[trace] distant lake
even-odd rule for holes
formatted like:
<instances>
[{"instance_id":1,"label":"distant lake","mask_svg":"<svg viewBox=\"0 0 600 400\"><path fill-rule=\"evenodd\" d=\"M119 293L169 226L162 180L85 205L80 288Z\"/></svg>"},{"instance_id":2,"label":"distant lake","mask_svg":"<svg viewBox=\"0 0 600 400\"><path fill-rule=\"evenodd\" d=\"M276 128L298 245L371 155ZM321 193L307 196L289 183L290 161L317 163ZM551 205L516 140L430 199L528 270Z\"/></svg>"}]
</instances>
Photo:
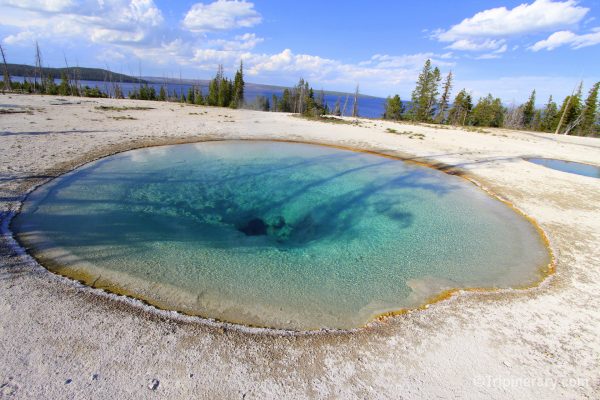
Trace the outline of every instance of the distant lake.
<instances>
[{"instance_id":1,"label":"distant lake","mask_svg":"<svg viewBox=\"0 0 600 400\"><path fill-rule=\"evenodd\" d=\"M359 97L359 116L370 118L379 118L383 115L385 100L384 98L370 97ZM257 96L264 96L268 98L270 103L273 94L282 97L283 89L278 90L262 89L247 87L245 91L245 99L247 104L252 104ZM182 91L187 95L189 88L193 86L200 87L204 97L208 92L208 86L202 83L197 85L168 83L166 86L171 95L175 89L180 96ZM100 81L80 81L82 86L97 87L107 93L111 91L111 83ZM125 96L129 96L130 93L139 88L140 84L136 83L119 83ZM325 100L330 110L332 111L338 98L338 95L325 94ZM353 98L352 95L349 95L345 115L351 115ZM148 86L154 87L157 93L160 91L161 83L149 83ZM23 82L24 77L11 77L12 81ZM346 96L339 96L341 107L343 108ZM60 84L60 79L55 79L56 84ZM317 89L314 96L318 96L319 91Z\"/></svg>"}]
</instances>

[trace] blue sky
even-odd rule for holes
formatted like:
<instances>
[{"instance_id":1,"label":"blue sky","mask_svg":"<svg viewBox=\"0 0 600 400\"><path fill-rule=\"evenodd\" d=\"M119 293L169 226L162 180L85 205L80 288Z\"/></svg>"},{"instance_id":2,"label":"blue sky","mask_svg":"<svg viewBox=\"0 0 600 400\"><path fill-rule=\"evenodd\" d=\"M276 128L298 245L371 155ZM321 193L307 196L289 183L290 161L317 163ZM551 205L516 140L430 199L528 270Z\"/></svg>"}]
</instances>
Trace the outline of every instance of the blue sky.
<instances>
[{"instance_id":1,"label":"blue sky","mask_svg":"<svg viewBox=\"0 0 600 400\"><path fill-rule=\"evenodd\" d=\"M363 93L384 96L397 93L407 99L423 62L429 57L445 73L452 70L455 76L455 92L464 87L478 97L490 92L507 103L524 101L534 87L538 92L538 104L544 103L550 93L560 100L570 92L580 78L587 89L600 78L600 0L458 1L319 1L207 0L202 2L154 0L0 0L0 39L10 62L33 64L33 42L39 41L46 66L63 66L65 54L70 63L85 66L108 67L119 72L137 75L140 64L144 75L206 79L211 77L220 62L230 74L243 59L249 82L291 85L303 76L316 88L351 91L358 82Z\"/></svg>"}]
</instances>

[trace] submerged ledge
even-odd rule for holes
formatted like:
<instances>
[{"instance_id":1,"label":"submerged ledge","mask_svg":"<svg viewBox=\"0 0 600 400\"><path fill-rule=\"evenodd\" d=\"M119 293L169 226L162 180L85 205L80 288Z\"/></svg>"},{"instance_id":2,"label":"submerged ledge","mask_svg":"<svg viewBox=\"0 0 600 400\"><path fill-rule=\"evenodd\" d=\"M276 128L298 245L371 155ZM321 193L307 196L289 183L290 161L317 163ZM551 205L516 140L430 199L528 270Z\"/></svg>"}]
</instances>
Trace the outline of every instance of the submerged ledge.
<instances>
[{"instance_id":1,"label":"submerged ledge","mask_svg":"<svg viewBox=\"0 0 600 400\"><path fill-rule=\"evenodd\" d=\"M94 161L116 154L131 150L177 144L186 144L206 142L239 140L296 143L316 145L370 154L427 167L452 175L459 176L475 185L493 199L501 201L514 212L523 217L533 226L538 233L550 258L549 264L538 267L540 278L535 284L505 288L461 288L444 291L432 297L419 307L402 309L379 314L363 327L351 329L292 330L250 325L218 320L165 308L158 302L134 296L116 285L101 287L95 286L97 279L85 275L77 276L66 271L61 273L61 266L56 266L59 272L52 271L45 267L52 261L39 258L34 254L32 256L45 270L83 284L94 293L107 295L113 300L127 298L127 303L137 307L145 303L144 310L158 312L171 318L178 315L192 321L212 326L232 328L246 332L280 334L312 334L324 332L330 333L335 332L341 333L354 332L373 326L376 322L417 310L423 310L436 303L464 293L514 293L536 288L555 272L556 260L547 235L534 219L527 215L507 200L489 190L474 177L462 170L451 165L432 162L426 158L409 156L393 150L388 151L380 149L353 147L331 143L265 138L258 139L236 138L216 138L211 136L204 138L178 138L147 141L141 145L133 142L131 146L125 145L116 145L108 147L116 149L97 156L82 156L79 164L74 163L67 167L59 169L54 177L30 188L20 202L19 210L3 221L21 251L31 254L24 249L20 239L14 234L11 226L13 219L20 211L23 204L34 190L67 173Z\"/></svg>"}]
</instances>

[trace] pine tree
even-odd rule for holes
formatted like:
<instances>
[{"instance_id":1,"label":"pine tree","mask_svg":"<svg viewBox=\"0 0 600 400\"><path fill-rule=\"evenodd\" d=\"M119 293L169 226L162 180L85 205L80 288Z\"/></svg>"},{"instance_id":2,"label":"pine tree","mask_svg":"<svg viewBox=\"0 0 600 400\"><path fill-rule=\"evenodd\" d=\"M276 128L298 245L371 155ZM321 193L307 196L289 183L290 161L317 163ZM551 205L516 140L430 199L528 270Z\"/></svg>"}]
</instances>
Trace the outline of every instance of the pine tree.
<instances>
[{"instance_id":1,"label":"pine tree","mask_svg":"<svg viewBox=\"0 0 600 400\"><path fill-rule=\"evenodd\" d=\"M404 106L401 100L399 95L396 94L394 97L387 97L385 105L385 110L383 116L384 119L395 120L401 120L404 112Z\"/></svg>"},{"instance_id":2,"label":"pine tree","mask_svg":"<svg viewBox=\"0 0 600 400\"><path fill-rule=\"evenodd\" d=\"M426 111L426 120L429 121L431 120L435 112L435 107L437 103L437 97L439 94L439 87L441 80L441 74L439 68L435 67L432 73L431 79L429 85L428 94L429 92L429 99Z\"/></svg>"},{"instance_id":3,"label":"pine tree","mask_svg":"<svg viewBox=\"0 0 600 400\"><path fill-rule=\"evenodd\" d=\"M209 91L207 99L207 105L212 106L218 106L219 97L219 87L216 77L215 79L211 80L209 84Z\"/></svg>"},{"instance_id":4,"label":"pine tree","mask_svg":"<svg viewBox=\"0 0 600 400\"><path fill-rule=\"evenodd\" d=\"M194 104L198 105L202 105L204 104L204 100L203 96L202 89L201 87L197 87L194 94Z\"/></svg>"},{"instance_id":5,"label":"pine tree","mask_svg":"<svg viewBox=\"0 0 600 400\"><path fill-rule=\"evenodd\" d=\"M594 124L596 123L598 112L597 113L598 101L598 93L600 85L600 82L593 85L589 92L583 109L581 122L578 131L579 134L586 135L590 135L594 133Z\"/></svg>"},{"instance_id":6,"label":"pine tree","mask_svg":"<svg viewBox=\"0 0 600 400\"><path fill-rule=\"evenodd\" d=\"M557 120L557 116L558 112L556 103L553 100L552 94L550 96L548 102L545 106L542 114L542 118L540 126L540 130L547 132L553 132L556 128Z\"/></svg>"},{"instance_id":7,"label":"pine tree","mask_svg":"<svg viewBox=\"0 0 600 400\"><path fill-rule=\"evenodd\" d=\"M167 97L167 96L164 84L160 86L162 87L160 88L158 100L161 101L166 101Z\"/></svg>"},{"instance_id":8,"label":"pine tree","mask_svg":"<svg viewBox=\"0 0 600 400\"><path fill-rule=\"evenodd\" d=\"M195 100L195 91L193 87L188 88L187 103L192 104L194 104Z\"/></svg>"},{"instance_id":9,"label":"pine tree","mask_svg":"<svg viewBox=\"0 0 600 400\"><path fill-rule=\"evenodd\" d=\"M278 98L276 94L272 94L271 105L271 111L276 112L281 111L278 109L279 103Z\"/></svg>"},{"instance_id":10,"label":"pine tree","mask_svg":"<svg viewBox=\"0 0 600 400\"><path fill-rule=\"evenodd\" d=\"M580 82L575 92L571 95L566 97L563 102L560 111L559 110L560 119L558 123L556 133L564 132L564 134L569 134L578 122L581 112L581 99L583 82Z\"/></svg>"},{"instance_id":11,"label":"pine tree","mask_svg":"<svg viewBox=\"0 0 600 400\"><path fill-rule=\"evenodd\" d=\"M58 94L62 96L69 96L71 93L71 87L66 73L62 71L61 78L61 82L58 87Z\"/></svg>"},{"instance_id":12,"label":"pine tree","mask_svg":"<svg viewBox=\"0 0 600 400\"><path fill-rule=\"evenodd\" d=\"M532 123L534 118L535 112L535 105L536 92L534 88L528 100L523 107L523 126L526 128L531 128Z\"/></svg>"},{"instance_id":13,"label":"pine tree","mask_svg":"<svg viewBox=\"0 0 600 400\"><path fill-rule=\"evenodd\" d=\"M233 97L231 107L234 108L239 108L243 106L244 100L244 88L245 84L243 76L243 63L244 62L240 61L240 66L238 71L236 72L233 85Z\"/></svg>"},{"instance_id":14,"label":"pine tree","mask_svg":"<svg viewBox=\"0 0 600 400\"><path fill-rule=\"evenodd\" d=\"M504 107L502 106L501 99L495 98L489 93L488 96L479 99L478 103L473 109L471 117L471 121L473 125L478 126L501 127L503 123L504 113Z\"/></svg>"},{"instance_id":15,"label":"pine tree","mask_svg":"<svg viewBox=\"0 0 600 400\"><path fill-rule=\"evenodd\" d=\"M281 112L292 112L292 99L291 92L288 88L284 89L282 97L280 106L277 108L279 108Z\"/></svg>"},{"instance_id":16,"label":"pine tree","mask_svg":"<svg viewBox=\"0 0 600 400\"><path fill-rule=\"evenodd\" d=\"M472 102L471 95L463 88L456 96L451 109L449 111L448 122L453 125L465 125L467 122L471 112L472 108Z\"/></svg>"},{"instance_id":17,"label":"pine tree","mask_svg":"<svg viewBox=\"0 0 600 400\"><path fill-rule=\"evenodd\" d=\"M441 80L440 70L436 67L432 69L431 60L427 59L418 78L416 86L411 97L412 108L410 113L413 120L426 122L431 120L435 109L434 109L439 93L438 87Z\"/></svg>"},{"instance_id":18,"label":"pine tree","mask_svg":"<svg viewBox=\"0 0 600 400\"><path fill-rule=\"evenodd\" d=\"M451 70L447 76L445 82L444 80L442 95L440 99L436 121L438 123L444 123L446 119L446 112L448 108L450 99L450 95L452 87L452 82L453 76Z\"/></svg>"}]
</instances>

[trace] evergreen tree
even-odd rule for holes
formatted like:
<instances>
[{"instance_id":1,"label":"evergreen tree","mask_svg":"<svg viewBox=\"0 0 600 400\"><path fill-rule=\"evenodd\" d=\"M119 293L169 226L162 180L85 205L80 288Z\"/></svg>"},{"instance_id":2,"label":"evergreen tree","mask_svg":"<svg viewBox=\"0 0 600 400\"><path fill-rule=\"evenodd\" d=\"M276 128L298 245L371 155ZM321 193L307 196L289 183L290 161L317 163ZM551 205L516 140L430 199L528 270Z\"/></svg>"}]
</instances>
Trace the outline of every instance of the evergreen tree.
<instances>
[{"instance_id":1,"label":"evergreen tree","mask_svg":"<svg viewBox=\"0 0 600 400\"><path fill-rule=\"evenodd\" d=\"M385 110L383 116L384 119L395 120L401 120L404 112L404 106L401 100L399 95L396 94L394 97L387 97L385 105Z\"/></svg>"},{"instance_id":2,"label":"evergreen tree","mask_svg":"<svg viewBox=\"0 0 600 400\"><path fill-rule=\"evenodd\" d=\"M534 117L530 125L530 128L535 131L537 131L541 130L542 115L542 111L538 109L536 109L534 115Z\"/></svg>"},{"instance_id":3,"label":"evergreen tree","mask_svg":"<svg viewBox=\"0 0 600 400\"><path fill-rule=\"evenodd\" d=\"M198 105L202 105L204 104L204 100L203 96L202 89L201 87L197 87L194 93L194 104Z\"/></svg>"},{"instance_id":4,"label":"evergreen tree","mask_svg":"<svg viewBox=\"0 0 600 400\"><path fill-rule=\"evenodd\" d=\"M596 123L598 114L598 93L600 85L600 82L593 85L589 92L583 109L582 118L578 131L581 135L589 135L593 134L595 129L594 124Z\"/></svg>"},{"instance_id":5,"label":"evergreen tree","mask_svg":"<svg viewBox=\"0 0 600 400\"><path fill-rule=\"evenodd\" d=\"M523 126L526 128L531 128L532 123L534 118L535 112L535 105L536 92L534 88L528 100L523 107Z\"/></svg>"},{"instance_id":6,"label":"evergreen tree","mask_svg":"<svg viewBox=\"0 0 600 400\"><path fill-rule=\"evenodd\" d=\"M504 107L502 106L501 99L495 98L489 93L488 96L479 99L477 105L472 109L471 122L474 126L478 126L501 127L503 123L504 113Z\"/></svg>"},{"instance_id":7,"label":"evergreen tree","mask_svg":"<svg viewBox=\"0 0 600 400\"><path fill-rule=\"evenodd\" d=\"M558 124L557 118L558 112L556 103L553 100L552 95L550 95L548 102L545 106L543 111L542 118L540 126L540 130L547 132L554 132L556 128L557 122Z\"/></svg>"},{"instance_id":8,"label":"evergreen tree","mask_svg":"<svg viewBox=\"0 0 600 400\"><path fill-rule=\"evenodd\" d=\"M233 86L232 82L225 78L222 78L219 85L218 96L218 105L221 107L227 107L231 106L232 98Z\"/></svg>"},{"instance_id":9,"label":"evergreen tree","mask_svg":"<svg viewBox=\"0 0 600 400\"><path fill-rule=\"evenodd\" d=\"M55 83L53 78L51 76L47 76L49 77L46 77L45 81L42 86L43 88L44 93L50 95L57 95L58 93L58 87Z\"/></svg>"},{"instance_id":10,"label":"evergreen tree","mask_svg":"<svg viewBox=\"0 0 600 400\"><path fill-rule=\"evenodd\" d=\"M66 73L62 71L61 78L61 82L58 87L58 94L62 96L67 96L71 95L71 87Z\"/></svg>"},{"instance_id":11,"label":"evergreen tree","mask_svg":"<svg viewBox=\"0 0 600 400\"><path fill-rule=\"evenodd\" d=\"M420 121L430 121L434 111L434 107L437 101L437 97L439 93L438 88L441 78L439 69L437 67L432 70L431 61L428 59L425 63L423 68L419 76L414 90L411 97L411 115L413 120Z\"/></svg>"},{"instance_id":12,"label":"evergreen tree","mask_svg":"<svg viewBox=\"0 0 600 400\"><path fill-rule=\"evenodd\" d=\"M244 62L240 61L240 66L238 71L236 72L233 85L233 97L231 107L234 108L239 108L243 106L244 102L244 88L245 84L243 76L243 63Z\"/></svg>"},{"instance_id":13,"label":"evergreen tree","mask_svg":"<svg viewBox=\"0 0 600 400\"><path fill-rule=\"evenodd\" d=\"M158 100L161 101L165 101L167 100L167 96L166 92L165 87L164 85L161 85L161 88L160 88Z\"/></svg>"},{"instance_id":14,"label":"evergreen tree","mask_svg":"<svg viewBox=\"0 0 600 400\"><path fill-rule=\"evenodd\" d=\"M280 105L278 108L281 112L292 112L292 103L291 92L288 88L284 89Z\"/></svg>"},{"instance_id":15,"label":"evergreen tree","mask_svg":"<svg viewBox=\"0 0 600 400\"><path fill-rule=\"evenodd\" d=\"M571 95L566 97L563 102L559 113L560 117L557 128L558 132L556 133L570 133L571 131L578 122L579 117L581 113L582 82L581 81L576 91Z\"/></svg>"},{"instance_id":16,"label":"evergreen tree","mask_svg":"<svg viewBox=\"0 0 600 400\"><path fill-rule=\"evenodd\" d=\"M472 102L471 95L463 88L456 96L451 109L449 111L448 122L453 125L465 125L468 121L472 108Z\"/></svg>"},{"instance_id":17,"label":"evergreen tree","mask_svg":"<svg viewBox=\"0 0 600 400\"><path fill-rule=\"evenodd\" d=\"M195 102L195 90L193 87L189 87L191 88L188 88L187 101L187 103L192 104L196 103Z\"/></svg>"},{"instance_id":18,"label":"evergreen tree","mask_svg":"<svg viewBox=\"0 0 600 400\"><path fill-rule=\"evenodd\" d=\"M437 123L444 123L446 119L446 112L448 108L450 99L450 95L452 87L452 82L453 76L451 70L447 76L444 82L437 115L436 120Z\"/></svg>"},{"instance_id":19,"label":"evergreen tree","mask_svg":"<svg viewBox=\"0 0 600 400\"><path fill-rule=\"evenodd\" d=\"M209 92L207 98L207 105L212 106L218 106L219 96L219 86L216 78L212 80L211 80L209 84Z\"/></svg>"}]
</instances>

